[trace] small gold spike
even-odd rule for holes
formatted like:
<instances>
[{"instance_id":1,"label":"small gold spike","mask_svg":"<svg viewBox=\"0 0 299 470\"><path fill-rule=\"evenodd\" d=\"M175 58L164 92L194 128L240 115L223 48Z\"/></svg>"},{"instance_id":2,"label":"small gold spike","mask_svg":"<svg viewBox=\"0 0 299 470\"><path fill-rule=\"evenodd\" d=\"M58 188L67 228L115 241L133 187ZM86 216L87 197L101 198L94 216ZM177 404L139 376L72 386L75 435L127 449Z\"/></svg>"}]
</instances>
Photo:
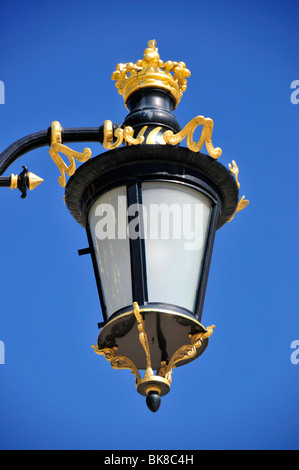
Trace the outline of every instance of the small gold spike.
<instances>
[{"instance_id":1,"label":"small gold spike","mask_svg":"<svg viewBox=\"0 0 299 470\"><path fill-rule=\"evenodd\" d=\"M32 172L28 172L27 176L28 178L28 189L31 190L32 190L42 183L44 180L33 173Z\"/></svg>"}]
</instances>

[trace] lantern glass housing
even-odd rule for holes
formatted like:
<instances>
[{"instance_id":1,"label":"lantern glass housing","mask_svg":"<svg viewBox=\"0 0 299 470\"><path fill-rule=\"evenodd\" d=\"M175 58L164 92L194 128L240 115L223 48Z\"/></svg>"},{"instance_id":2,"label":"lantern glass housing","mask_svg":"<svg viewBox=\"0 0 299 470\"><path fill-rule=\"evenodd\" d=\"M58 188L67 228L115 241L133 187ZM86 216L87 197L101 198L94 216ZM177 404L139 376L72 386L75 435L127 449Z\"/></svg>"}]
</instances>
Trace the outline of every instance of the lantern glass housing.
<instances>
[{"instance_id":1,"label":"lantern glass housing","mask_svg":"<svg viewBox=\"0 0 299 470\"><path fill-rule=\"evenodd\" d=\"M83 164L68 181L65 200L73 216L86 228L104 320L98 339L98 349L117 348L116 357L128 356L140 370L145 370L147 366L145 355L139 340L133 308L134 301L138 303L146 324L146 328L150 343L152 368L157 371L163 361L167 362L181 346L190 343L190 336L206 331L201 323L201 318L214 239L217 228L226 222L236 204L239 192L234 179L220 163L213 162L213 179L210 175L211 159L203 154L197 155L182 147L155 146L145 145L137 149L129 146L104 153ZM200 356L209 342L205 339L193 358L187 357L178 364L178 367Z\"/></svg>"},{"instance_id":2,"label":"lantern glass housing","mask_svg":"<svg viewBox=\"0 0 299 470\"><path fill-rule=\"evenodd\" d=\"M146 215L145 244L148 297L149 301L156 302L162 301L166 303L183 307L192 312L195 312L196 295L205 249L212 204L208 197L191 187L175 183L153 182L142 184L142 200Z\"/></svg>"},{"instance_id":3,"label":"lantern glass housing","mask_svg":"<svg viewBox=\"0 0 299 470\"><path fill-rule=\"evenodd\" d=\"M143 182L140 187L139 202L129 206L126 185L114 188L100 196L91 207L89 213L89 225L107 312L107 319L119 310L132 304L134 300L132 286L130 239L134 242L138 237L143 246L145 258L145 290L147 294L146 301L180 306L195 314L197 290L205 251L207 235L211 217L212 202L207 196L191 187L176 183L156 182Z\"/></svg>"}]
</instances>

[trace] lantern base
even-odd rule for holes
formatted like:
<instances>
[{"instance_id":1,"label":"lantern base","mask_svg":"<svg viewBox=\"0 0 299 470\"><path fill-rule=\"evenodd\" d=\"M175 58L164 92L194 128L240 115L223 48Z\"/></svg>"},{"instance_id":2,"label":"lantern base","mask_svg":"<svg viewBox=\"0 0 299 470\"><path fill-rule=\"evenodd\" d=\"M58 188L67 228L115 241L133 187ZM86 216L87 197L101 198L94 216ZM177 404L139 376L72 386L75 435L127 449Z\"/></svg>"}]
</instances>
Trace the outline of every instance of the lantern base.
<instances>
[{"instance_id":1,"label":"lantern base","mask_svg":"<svg viewBox=\"0 0 299 470\"><path fill-rule=\"evenodd\" d=\"M133 303L133 312L137 325L137 329L139 333L138 338L139 343L142 349L146 368L144 378L141 377L138 367L132 358L119 353L119 347L116 345L101 347L92 345L96 354L103 355L110 362L112 367L116 369L130 369L136 376L136 387L138 392L142 395L147 397L146 400L148 407L152 412L156 412L159 408L161 401L161 396L165 395L169 392L172 379L172 372L175 367L193 359L197 356L198 350L200 350L213 332L214 325L205 329L201 326L202 331L188 335L190 340L189 344L181 345L172 355L169 361L160 360L160 365L155 376L152 367L152 363L151 352L147 332L145 328L145 319L137 302Z\"/></svg>"},{"instance_id":2,"label":"lantern base","mask_svg":"<svg viewBox=\"0 0 299 470\"><path fill-rule=\"evenodd\" d=\"M151 359L151 366L153 370L157 370L161 368L161 363L164 362L168 363L175 352L182 346L190 343L190 335L201 333L206 333L206 329L192 314L185 310L172 305L147 303L149 304L139 306L140 313L142 314L145 321ZM130 358L139 370L147 370L146 358L136 330L136 317L131 306L113 315L101 330L98 339L98 349L112 348L117 347L116 356L125 356ZM186 356L177 366L183 365L199 357L204 351L208 344L208 338L203 340L194 357Z\"/></svg>"}]
</instances>

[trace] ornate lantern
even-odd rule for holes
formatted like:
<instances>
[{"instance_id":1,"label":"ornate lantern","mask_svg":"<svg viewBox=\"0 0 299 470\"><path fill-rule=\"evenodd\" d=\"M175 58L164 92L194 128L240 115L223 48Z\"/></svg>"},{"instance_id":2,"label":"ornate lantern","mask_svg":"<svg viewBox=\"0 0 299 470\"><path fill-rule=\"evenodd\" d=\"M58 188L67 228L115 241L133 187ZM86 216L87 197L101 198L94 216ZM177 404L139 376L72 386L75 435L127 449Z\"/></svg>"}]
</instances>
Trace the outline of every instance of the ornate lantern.
<instances>
[{"instance_id":1,"label":"ornate lantern","mask_svg":"<svg viewBox=\"0 0 299 470\"><path fill-rule=\"evenodd\" d=\"M195 117L182 130L173 112L182 98L190 73L183 62L161 61L155 40L151 40L144 52L143 58L135 63L118 64L112 76L129 112L122 126L107 120L100 128L65 129L55 120L49 130L28 137L33 147L49 144L51 156L61 171L59 182L65 189L65 202L71 214L86 230L89 247L78 253L91 255L103 316L97 343L93 347L96 354L104 356L114 369L130 369L134 375L137 391L144 396L150 409L155 412L159 408L161 397L169 392L173 370L199 357L206 348L214 326L204 327L201 323L202 312L212 251L216 231L249 203L243 197L239 200L238 168L234 160L227 170L218 160L222 152L220 148L214 148L212 142L213 120L200 116ZM64 142L101 141L107 151L93 158L88 147L81 153L72 151ZM2 155L2 172L16 156L7 150ZM20 177L6 178L6 184L17 188ZM193 140L194 130L201 125L202 130L199 142ZM58 153L63 153L70 159L70 166L65 163ZM209 155L199 152L205 144ZM75 159L84 163L76 170ZM179 146L185 138L188 147ZM71 177L66 184L65 172Z\"/></svg>"}]
</instances>

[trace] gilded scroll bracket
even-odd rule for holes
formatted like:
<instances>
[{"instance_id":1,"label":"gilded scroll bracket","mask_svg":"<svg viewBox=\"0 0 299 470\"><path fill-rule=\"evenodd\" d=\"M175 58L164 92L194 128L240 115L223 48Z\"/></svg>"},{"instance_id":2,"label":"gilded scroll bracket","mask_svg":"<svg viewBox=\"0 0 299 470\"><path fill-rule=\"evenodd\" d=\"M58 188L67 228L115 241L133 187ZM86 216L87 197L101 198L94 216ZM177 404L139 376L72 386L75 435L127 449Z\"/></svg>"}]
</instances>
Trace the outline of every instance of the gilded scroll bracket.
<instances>
[{"instance_id":1,"label":"gilded scroll bracket","mask_svg":"<svg viewBox=\"0 0 299 470\"><path fill-rule=\"evenodd\" d=\"M245 208L249 204L249 200L247 200L245 199L245 195L243 195L241 199L239 201L236 209L232 216L228 221L228 222L232 221L235 216L237 212L239 212ZM231 162L233 163L228 165L230 170L230 173L235 176L236 182L239 189L240 187L239 178L239 169L235 161L234 160Z\"/></svg>"},{"instance_id":2,"label":"gilded scroll bracket","mask_svg":"<svg viewBox=\"0 0 299 470\"><path fill-rule=\"evenodd\" d=\"M65 187L66 185L66 180L65 173L70 176L71 176L75 173L76 169L75 159L81 162L85 162L89 160L92 152L89 148L84 148L82 153L75 151L66 146L62 144L62 127L58 121L53 121L51 124L51 146L49 150L50 155L60 171L61 175L58 179L60 186ZM59 153L63 153L69 160L69 165L63 160Z\"/></svg>"},{"instance_id":3,"label":"gilded scroll bracket","mask_svg":"<svg viewBox=\"0 0 299 470\"><path fill-rule=\"evenodd\" d=\"M222 152L221 147L214 148L212 141L212 136L213 128L214 124L212 118L206 118L203 116L196 116L178 133L174 135L173 131L166 131L163 135L163 139L167 144L176 145L186 138L187 138L187 146L191 151L195 152L199 152L202 148L205 143L206 145L207 151L212 158L217 159L221 156ZM197 143L193 140L193 136L196 129L199 125L203 126L200 138Z\"/></svg>"},{"instance_id":4,"label":"gilded scroll bracket","mask_svg":"<svg viewBox=\"0 0 299 470\"><path fill-rule=\"evenodd\" d=\"M138 145L144 143L144 136L140 134L135 138L133 137L134 131L132 127L128 126L121 128L116 128L113 134L113 125L111 120L105 120L103 127L103 147L108 150L114 149L121 145L124 142L131 145Z\"/></svg>"},{"instance_id":5,"label":"gilded scroll bracket","mask_svg":"<svg viewBox=\"0 0 299 470\"><path fill-rule=\"evenodd\" d=\"M217 159L221 156L222 152L221 147L214 148L212 141L212 135L214 123L212 119L201 116L195 116L179 133L175 134L169 130L165 131L159 138L159 144L163 145L167 144L172 145L177 145L187 137L187 147L194 152L199 152L205 143L208 153L212 158ZM103 128L103 145L106 150L114 149L121 145L123 142L130 145L151 144L156 144L156 137L163 127L159 126L154 128L145 139L144 135L149 126L144 126L139 132L135 139L133 127L127 126L123 128L118 128L113 131L113 125L111 121L105 120ZM197 143L193 139L194 133L199 125L203 126L200 138Z\"/></svg>"}]
</instances>

